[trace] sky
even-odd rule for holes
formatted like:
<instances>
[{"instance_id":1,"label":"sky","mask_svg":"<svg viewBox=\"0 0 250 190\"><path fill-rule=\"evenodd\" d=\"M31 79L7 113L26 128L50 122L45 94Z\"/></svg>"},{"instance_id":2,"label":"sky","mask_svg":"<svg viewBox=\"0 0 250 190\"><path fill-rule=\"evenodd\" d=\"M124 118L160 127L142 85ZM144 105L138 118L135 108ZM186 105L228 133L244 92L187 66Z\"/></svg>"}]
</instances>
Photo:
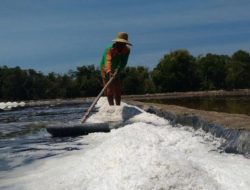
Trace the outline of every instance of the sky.
<instances>
[{"instance_id":1,"label":"sky","mask_svg":"<svg viewBox=\"0 0 250 190\"><path fill-rule=\"evenodd\" d=\"M61 73L66 73L70 70L76 70L77 67L85 65L94 65L98 66L105 48L112 43L118 32L123 31L129 33L129 40L133 45L131 48L131 54L128 63L129 66L144 66L152 70L164 55L178 49L187 49L193 56L204 55L208 53L225 54L230 55L240 49L250 52L250 0L187 0L183 1L177 0L68 0L0 0L0 66L5 65L9 67L19 66L23 69L33 69L46 73L52 72Z\"/></svg>"}]
</instances>

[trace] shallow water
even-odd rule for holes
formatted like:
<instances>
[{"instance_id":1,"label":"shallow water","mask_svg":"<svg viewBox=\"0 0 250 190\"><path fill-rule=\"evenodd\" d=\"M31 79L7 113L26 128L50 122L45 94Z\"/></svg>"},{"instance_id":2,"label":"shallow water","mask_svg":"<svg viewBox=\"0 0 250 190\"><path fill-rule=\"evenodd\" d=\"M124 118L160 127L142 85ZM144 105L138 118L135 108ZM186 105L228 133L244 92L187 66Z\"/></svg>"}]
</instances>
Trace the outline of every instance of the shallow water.
<instances>
[{"instance_id":1,"label":"shallow water","mask_svg":"<svg viewBox=\"0 0 250 190\"><path fill-rule=\"evenodd\" d=\"M85 104L66 106L34 107L21 109L14 111L6 111L0 113L0 171L10 170L16 167L25 165L37 160L56 155L64 152L78 150L83 148L84 144L77 142L78 138L52 138L47 132L45 128L48 124L57 123L57 124L64 123L77 122L81 117L89 104L85 103Z\"/></svg>"},{"instance_id":2,"label":"shallow water","mask_svg":"<svg viewBox=\"0 0 250 190\"><path fill-rule=\"evenodd\" d=\"M159 99L143 100L146 102L150 102L164 104L175 105L182 106L194 109L197 109L209 111L214 111L230 113L250 115L250 96L210 96L206 97L188 97L184 98L166 99Z\"/></svg>"}]
</instances>

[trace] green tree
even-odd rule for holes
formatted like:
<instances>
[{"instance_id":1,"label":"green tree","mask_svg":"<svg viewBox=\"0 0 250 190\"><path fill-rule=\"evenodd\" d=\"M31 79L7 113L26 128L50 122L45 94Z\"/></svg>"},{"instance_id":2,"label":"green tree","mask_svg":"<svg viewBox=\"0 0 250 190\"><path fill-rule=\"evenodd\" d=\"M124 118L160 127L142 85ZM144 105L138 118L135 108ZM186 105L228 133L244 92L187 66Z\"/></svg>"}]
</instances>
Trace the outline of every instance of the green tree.
<instances>
[{"instance_id":1,"label":"green tree","mask_svg":"<svg viewBox=\"0 0 250 190\"><path fill-rule=\"evenodd\" d=\"M195 90L199 88L199 80L198 75L197 66L195 62L195 59L188 51L184 50L176 50L176 51L169 53L171 54L166 54L160 61L160 62L153 71L152 73L152 77L155 84L157 88L157 91L162 92L182 91Z\"/></svg>"},{"instance_id":2,"label":"green tree","mask_svg":"<svg viewBox=\"0 0 250 190\"><path fill-rule=\"evenodd\" d=\"M227 64L228 64L230 59L228 56L211 54L210 53L203 57L198 60L198 64L201 81L201 89L206 90L221 89L225 88L226 68Z\"/></svg>"},{"instance_id":3,"label":"green tree","mask_svg":"<svg viewBox=\"0 0 250 190\"><path fill-rule=\"evenodd\" d=\"M26 73L19 68L21 67L17 67L10 69L9 68L5 66L6 67L1 68L1 95L3 99L8 100L14 100L27 99L27 96L25 87L26 79L27 81Z\"/></svg>"},{"instance_id":4,"label":"green tree","mask_svg":"<svg viewBox=\"0 0 250 190\"><path fill-rule=\"evenodd\" d=\"M227 70L226 83L228 88L236 88L234 89L241 88L249 88L250 86L250 55L248 52L241 50L239 50L232 55L232 58L229 64L228 65Z\"/></svg>"},{"instance_id":5,"label":"green tree","mask_svg":"<svg viewBox=\"0 0 250 190\"><path fill-rule=\"evenodd\" d=\"M143 94L147 93L154 92L154 85L150 77L150 74L147 68L140 66L136 67L126 67L125 69L121 74L122 81L123 85L122 84L123 89L122 90L124 94Z\"/></svg>"},{"instance_id":6,"label":"green tree","mask_svg":"<svg viewBox=\"0 0 250 190\"><path fill-rule=\"evenodd\" d=\"M77 67L77 71L75 72L76 84L76 88L79 90L80 96L95 96L101 91L102 85L100 73L100 71L93 66L95 65L89 65L91 66L87 66Z\"/></svg>"},{"instance_id":7,"label":"green tree","mask_svg":"<svg viewBox=\"0 0 250 190\"><path fill-rule=\"evenodd\" d=\"M27 70L26 71L27 78L25 83L25 87L27 94L27 98L30 99L39 99L52 98L48 96L48 90L49 84L45 76L40 72L36 72L35 70L31 69Z\"/></svg>"}]
</instances>

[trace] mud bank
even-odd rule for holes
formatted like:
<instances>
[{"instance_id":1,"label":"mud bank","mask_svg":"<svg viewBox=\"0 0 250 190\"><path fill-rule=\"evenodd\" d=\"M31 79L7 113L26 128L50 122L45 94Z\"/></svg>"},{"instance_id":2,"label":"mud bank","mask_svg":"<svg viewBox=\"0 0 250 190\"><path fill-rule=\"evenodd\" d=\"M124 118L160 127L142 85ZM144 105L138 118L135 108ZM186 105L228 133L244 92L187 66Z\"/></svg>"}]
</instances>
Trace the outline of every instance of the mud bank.
<instances>
[{"instance_id":1,"label":"mud bank","mask_svg":"<svg viewBox=\"0 0 250 190\"><path fill-rule=\"evenodd\" d=\"M178 106L149 103L127 100L126 102L133 105L137 106L150 113L153 113L159 116L170 120L171 124L178 127L178 124L191 126L196 129L202 128L203 130L212 134L217 137L224 138L225 141L221 148L228 153L239 153L245 155L246 157L250 157L250 116L243 115L237 114L231 114L223 113L208 111L196 110Z\"/></svg>"}]
</instances>

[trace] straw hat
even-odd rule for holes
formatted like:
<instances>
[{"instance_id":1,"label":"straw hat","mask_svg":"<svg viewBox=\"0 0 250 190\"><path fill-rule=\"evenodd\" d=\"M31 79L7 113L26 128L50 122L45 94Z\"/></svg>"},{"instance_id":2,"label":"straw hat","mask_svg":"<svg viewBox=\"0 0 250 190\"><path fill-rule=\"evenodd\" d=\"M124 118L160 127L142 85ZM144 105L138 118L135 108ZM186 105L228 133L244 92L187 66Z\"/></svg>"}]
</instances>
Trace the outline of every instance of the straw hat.
<instances>
[{"instance_id":1,"label":"straw hat","mask_svg":"<svg viewBox=\"0 0 250 190\"><path fill-rule=\"evenodd\" d=\"M111 41L116 42L122 42L132 46L132 45L128 40L128 34L124 32L120 32L116 35L118 36L113 40Z\"/></svg>"}]
</instances>

